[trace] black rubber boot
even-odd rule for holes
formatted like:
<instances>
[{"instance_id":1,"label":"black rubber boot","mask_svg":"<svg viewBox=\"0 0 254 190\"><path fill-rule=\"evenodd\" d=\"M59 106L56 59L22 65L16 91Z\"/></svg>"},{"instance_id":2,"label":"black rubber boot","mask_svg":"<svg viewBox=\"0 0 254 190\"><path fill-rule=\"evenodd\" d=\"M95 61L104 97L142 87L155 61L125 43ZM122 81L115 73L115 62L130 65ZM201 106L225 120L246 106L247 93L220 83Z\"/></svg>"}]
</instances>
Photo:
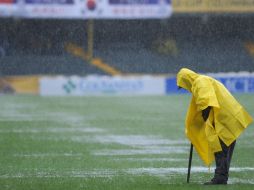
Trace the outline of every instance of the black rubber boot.
<instances>
[{"instance_id":1,"label":"black rubber boot","mask_svg":"<svg viewBox=\"0 0 254 190\"><path fill-rule=\"evenodd\" d=\"M228 148L222 141L220 141L222 149L222 151L220 152L215 153L215 158L216 166L214 178L210 181L203 184L205 185L212 185L227 184L229 171L229 168L233 152L235 144L235 140Z\"/></svg>"},{"instance_id":2,"label":"black rubber boot","mask_svg":"<svg viewBox=\"0 0 254 190\"><path fill-rule=\"evenodd\" d=\"M211 181L203 183L205 184L203 185L226 185L227 184L227 180L223 179L225 178L214 177Z\"/></svg>"},{"instance_id":3,"label":"black rubber boot","mask_svg":"<svg viewBox=\"0 0 254 190\"><path fill-rule=\"evenodd\" d=\"M215 174L212 180L208 182L204 183L204 185L214 185L225 184L223 185L227 184L228 178L227 164L227 160L223 157L223 153L221 151L220 153L216 153L215 156L216 165Z\"/></svg>"}]
</instances>

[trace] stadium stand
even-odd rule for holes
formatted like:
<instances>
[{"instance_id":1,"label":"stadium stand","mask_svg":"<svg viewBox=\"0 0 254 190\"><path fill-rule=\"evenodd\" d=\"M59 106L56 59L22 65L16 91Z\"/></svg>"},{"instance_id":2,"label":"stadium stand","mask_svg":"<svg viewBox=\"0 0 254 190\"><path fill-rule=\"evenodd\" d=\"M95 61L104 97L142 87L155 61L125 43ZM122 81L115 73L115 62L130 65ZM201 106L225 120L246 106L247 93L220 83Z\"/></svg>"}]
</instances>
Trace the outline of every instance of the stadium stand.
<instances>
[{"instance_id":1,"label":"stadium stand","mask_svg":"<svg viewBox=\"0 0 254 190\"><path fill-rule=\"evenodd\" d=\"M182 15L178 15L166 20L101 20L95 21L94 46L94 57L99 58L105 63L126 74L142 73L143 74L162 74L175 73L180 67L185 67L202 72L254 71L254 58L252 52L252 43L254 39L253 30L253 16L249 15L241 16L231 16L219 15L215 16L199 15L194 16ZM91 74L108 74L86 61L79 58L66 51L65 44L71 42L76 44L86 50L87 38L85 21L55 20L21 20L3 19L5 29L0 29L0 33L3 38L8 40L8 47L5 48L5 53L0 59L0 74L5 75L48 74L84 75ZM21 31L17 33L14 31Z\"/></svg>"},{"instance_id":2,"label":"stadium stand","mask_svg":"<svg viewBox=\"0 0 254 190\"><path fill-rule=\"evenodd\" d=\"M75 75L75 74L84 75L93 73L100 74L104 74L100 70L89 64L85 64L83 60L68 54L65 54L60 56L50 55L26 55L6 56L1 59L1 73L4 75L28 75L41 74L52 75L56 74Z\"/></svg>"}]
</instances>

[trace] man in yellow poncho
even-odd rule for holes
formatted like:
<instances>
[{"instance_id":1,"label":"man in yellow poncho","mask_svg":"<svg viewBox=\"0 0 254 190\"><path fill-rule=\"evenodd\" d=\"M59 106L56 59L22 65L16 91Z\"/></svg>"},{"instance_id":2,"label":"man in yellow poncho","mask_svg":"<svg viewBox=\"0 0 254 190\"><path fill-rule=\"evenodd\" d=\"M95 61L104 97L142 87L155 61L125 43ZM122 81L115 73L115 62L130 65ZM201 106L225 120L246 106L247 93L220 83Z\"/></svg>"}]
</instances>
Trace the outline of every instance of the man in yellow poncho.
<instances>
[{"instance_id":1,"label":"man in yellow poncho","mask_svg":"<svg viewBox=\"0 0 254 190\"><path fill-rule=\"evenodd\" d=\"M208 167L213 162L215 157L216 167L214 176L211 181L204 183L208 185L213 184L227 184L230 163L236 140L252 121L251 117L247 112L237 101L224 86L222 83L208 76L198 74L188 69L184 68L177 73L177 86L185 89L192 93L192 97L186 117L186 127L185 131L187 136L193 145L198 154Z\"/></svg>"}]
</instances>

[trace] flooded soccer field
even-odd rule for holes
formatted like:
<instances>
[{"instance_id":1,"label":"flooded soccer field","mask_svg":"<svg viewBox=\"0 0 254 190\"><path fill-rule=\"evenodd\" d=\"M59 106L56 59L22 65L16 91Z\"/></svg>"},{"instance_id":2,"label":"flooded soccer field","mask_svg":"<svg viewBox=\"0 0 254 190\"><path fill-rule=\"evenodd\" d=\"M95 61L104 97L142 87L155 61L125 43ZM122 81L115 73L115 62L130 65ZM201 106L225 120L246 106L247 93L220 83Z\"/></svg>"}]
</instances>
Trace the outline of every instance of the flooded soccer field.
<instances>
[{"instance_id":1,"label":"flooded soccer field","mask_svg":"<svg viewBox=\"0 0 254 190\"><path fill-rule=\"evenodd\" d=\"M184 120L190 99L189 95L122 97L118 96L90 97L47 97L14 95L14 96L0 96L0 155L0 183L1 189L119 189L201 189L203 182L208 181L213 175L214 165L210 170L204 165L195 152L192 165L191 183L187 184L186 179L190 144L184 135ZM228 189L253 189L254 181L254 145L253 141L254 133L253 123L242 135L237 142L232 160ZM254 96L250 94L234 96L244 105L251 115L254 116ZM219 189L223 187L215 187Z\"/></svg>"}]
</instances>

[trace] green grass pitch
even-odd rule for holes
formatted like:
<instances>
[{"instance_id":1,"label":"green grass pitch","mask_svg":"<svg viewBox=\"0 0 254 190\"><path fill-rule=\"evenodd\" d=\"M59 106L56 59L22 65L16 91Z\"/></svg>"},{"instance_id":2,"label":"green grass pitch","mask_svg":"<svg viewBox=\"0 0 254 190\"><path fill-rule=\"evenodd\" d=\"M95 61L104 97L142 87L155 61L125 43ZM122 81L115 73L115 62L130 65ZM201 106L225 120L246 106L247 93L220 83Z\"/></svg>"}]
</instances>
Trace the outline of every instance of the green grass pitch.
<instances>
[{"instance_id":1,"label":"green grass pitch","mask_svg":"<svg viewBox=\"0 0 254 190\"><path fill-rule=\"evenodd\" d=\"M150 189L154 190L173 189L179 190L186 189L204 189L202 183L211 179L214 167L209 172L194 151L190 184L186 184L186 179L189 151L189 143L185 137L184 130L184 120L190 97L189 95L124 97L113 96L107 97L48 97L16 95L12 96L0 96L0 189L22 189L27 190L32 189L39 190L43 189L52 190L60 189L65 190L79 189L96 190L102 189L110 190ZM229 186L205 187L209 189L238 189L245 190L254 188L254 128L253 123L244 133L237 142L231 166ZM237 98L253 116L254 112L254 95L236 95Z\"/></svg>"}]
</instances>

